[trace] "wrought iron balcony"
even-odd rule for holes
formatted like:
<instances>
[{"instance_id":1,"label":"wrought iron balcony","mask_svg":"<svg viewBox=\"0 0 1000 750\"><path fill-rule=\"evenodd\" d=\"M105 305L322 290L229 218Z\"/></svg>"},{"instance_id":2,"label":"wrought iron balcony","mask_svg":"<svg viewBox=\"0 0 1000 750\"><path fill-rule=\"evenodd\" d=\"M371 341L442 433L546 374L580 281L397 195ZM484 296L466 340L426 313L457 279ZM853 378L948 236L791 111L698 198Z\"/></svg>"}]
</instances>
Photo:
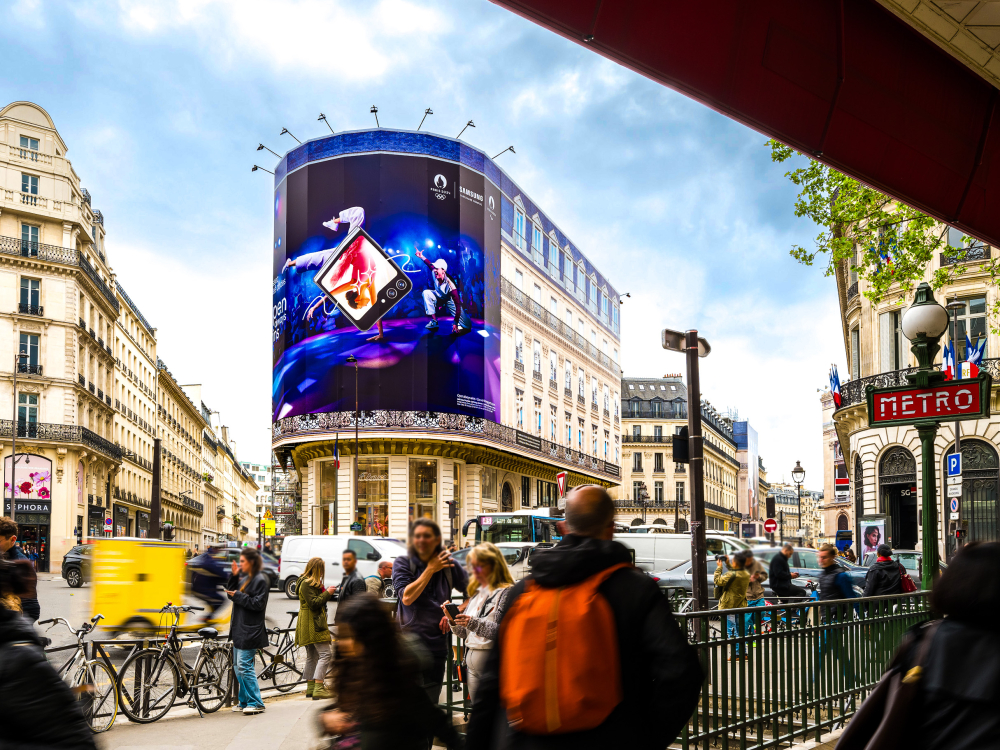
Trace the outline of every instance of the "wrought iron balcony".
<instances>
[{"instance_id":1,"label":"wrought iron balcony","mask_svg":"<svg viewBox=\"0 0 1000 750\"><path fill-rule=\"evenodd\" d=\"M117 445L86 428L81 426L46 423L30 423L19 420L17 426L17 439L24 439L54 442L70 442L81 443L92 449L96 450L120 463L122 456L121 450ZM12 436L14 424L12 420L0 420L0 438L8 438Z\"/></svg>"},{"instance_id":2,"label":"wrought iron balcony","mask_svg":"<svg viewBox=\"0 0 1000 750\"><path fill-rule=\"evenodd\" d=\"M37 375L42 375L43 365L26 363L19 363L17 367L18 373Z\"/></svg>"},{"instance_id":3,"label":"wrought iron balcony","mask_svg":"<svg viewBox=\"0 0 1000 750\"><path fill-rule=\"evenodd\" d=\"M514 360L514 371L524 374L524 363L518 360Z\"/></svg>"},{"instance_id":4,"label":"wrought iron balcony","mask_svg":"<svg viewBox=\"0 0 1000 750\"><path fill-rule=\"evenodd\" d=\"M558 384L557 380L553 379L549 381L549 385L550 389L554 391L558 391Z\"/></svg>"},{"instance_id":5,"label":"wrought iron balcony","mask_svg":"<svg viewBox=\"0 0 1000 750\"><path fill-rule=\"evenodd\" d=\"M19 305L19 313L28 315L39 316L43 316L44 312L43 306L39 305L33 305L22 302Z\"/></svg>"},{"instance_id":6,"label":"wrought iron balcony","mask_svg":"<svg viewBox=\"0 0 1000 750\"><path fill-rule=\"evenodd\" d=\"M986 245L977 244L970 247L945 253L940 253L940 265L944 266L970 262L982 262L990 260L991 256L991 247Z\"/></svg>"},{"instance_id":7,"label":"wrought iron balcony","mask_svg":"<svg viewBox=\"0 0 1000 750\"><path fill-rule=\"evenodd\" d=\"M34 258L42 261L59 263L79 267L115 310L119 311L119 303L112 290L100 277L97 272L81 252L73 248L66 248L35 242L25 241L19 238L11 237L0 237L0 254L13 255ZM46 199L35 196L28 196L44 202Z\"/></svg>"},{"instance_id":8,"label":"wrought iron balcony","mask_svg":"<svg viewBox=\"0 0 1000 750\"><path fill-rule=\"evenodd\" d=\"M578 404L581 406L585 406L586 402L584 396L578 394L577 398Z\"/></svg>"},{"instance_id":9,"label":"wrought iron balcony","mask_svg":"<svg viewBox=\"0 0 1000 750\"><path fill-rule=\"evenodd\" d=\"M89 381L88 382L88 389L92 394L96 394L96 387L94 383Z\"/></svg>"},{"instance_id":10,"label":"wrought iron balcony","mask_svg":"<svg viewBox=\"0 0 1000 750\"><path fill-rule=\"evenodd\" d=\"M98 399L103 401L104 399L104 394L102 389L98 388L97 391L97 395Z\"/></svg>"},{"instance_id":11,"label":"wrought iron balcony","mask_svg":"<svg viewBox=\"0 0 1000 750\"><path fill-rule=\"evenodd\" d=\"M533 380L538 382L541 383L542 381L542 373L538 370L534 370L532 373Z\"/></svg>"},{"instance_id":12,"label":"wrought iron balcony","mask_svg":"<svg viewBox=\"0 0 1000 750\"><path fill-rule=\"evenodd\" d=\"M866 389L868 385L880 388L907 384L906 374L917 372L917 367L891 371L844 382L841 386L841 409L852 405L866 402ZM979 370L985 370L991 375L995 383L1000 382L1000 358L983 359L979 366Z\"/></svg>"},{"instance_id":13,"label":"wrought iron balcony","mask_svg":"<svg viewBox=\"0 0 1000 750\"><path fill-rule=\"evenodd\" d=\"M847 294L847 301L850 302L859 295L859 283L860 282L856 281L848 287Z\"/></svg>"},{"instance_id":14,"label":"wrought iron balcony","mask_svg":"<svg viewBox=\"0 0 1000 750\"><path fill-rule=\"evenodd\" d=\"M86 387L87 382L85 376L81 374L78 374L78 381L81 386Z\"/></svg>"},{"instance_id":15,"label":"wrought iron balcony","mask_svg":"<svg viewBox=\"0 0 1000 750\"><path fill-rule=\"evenodd\" d=\"M567 398L572 399L573 393L572 389L570 388L564 388L564 397Z\"/></svg>"}]
</instances>

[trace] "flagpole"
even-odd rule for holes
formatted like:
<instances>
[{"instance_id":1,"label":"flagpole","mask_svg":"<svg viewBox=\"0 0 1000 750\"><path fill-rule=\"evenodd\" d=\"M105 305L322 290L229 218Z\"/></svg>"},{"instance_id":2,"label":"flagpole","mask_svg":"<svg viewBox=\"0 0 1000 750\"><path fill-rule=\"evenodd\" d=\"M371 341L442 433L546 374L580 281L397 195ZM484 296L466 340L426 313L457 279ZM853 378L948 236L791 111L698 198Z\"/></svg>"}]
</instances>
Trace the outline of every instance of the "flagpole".
<instances>
[{"instance_id":1,"label":"flagpole","mask_svg":"<svg viewBox=\"0 0 1000 750\"><path fill-rule=\"evenodd\" d=\"M338 534L338 504L339 488L335 487L333 503L333 511L334 515L333 532L334 535ZM339 479L340 460L339 451L339 431L337 431L335 438L335 456L338 479ZM339 480L337 484L339 485Z\"/></svg>"}]
</instances>

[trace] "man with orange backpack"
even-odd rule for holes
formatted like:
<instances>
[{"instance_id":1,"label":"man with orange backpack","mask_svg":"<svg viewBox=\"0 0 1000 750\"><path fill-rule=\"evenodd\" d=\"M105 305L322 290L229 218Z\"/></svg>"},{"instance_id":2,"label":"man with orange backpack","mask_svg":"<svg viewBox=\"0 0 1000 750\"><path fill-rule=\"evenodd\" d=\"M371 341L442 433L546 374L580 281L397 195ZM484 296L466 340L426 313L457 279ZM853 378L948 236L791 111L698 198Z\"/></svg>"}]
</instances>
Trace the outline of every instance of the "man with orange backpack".
<instances>
[{"instance_id":1,"label":"man with orange backpack","mask_svg":"<svg viewBox=\"0 0 1000 750\"><path fill-rule=\"evenodd\" d=\"M632 566L630 550L613 539L614 503L606 491L597 485L574 488L566 500L566 519L559 524L564 538L555 548L533 553L531 576L513 586L500 621L499 638L487 661L475 699L467 735L468 750L572 748L578 750L619 747L662 750L673 741L694 711L704 676L696 654L675 621L668 602L652 579Z\"/></svg>"}]
</instances>

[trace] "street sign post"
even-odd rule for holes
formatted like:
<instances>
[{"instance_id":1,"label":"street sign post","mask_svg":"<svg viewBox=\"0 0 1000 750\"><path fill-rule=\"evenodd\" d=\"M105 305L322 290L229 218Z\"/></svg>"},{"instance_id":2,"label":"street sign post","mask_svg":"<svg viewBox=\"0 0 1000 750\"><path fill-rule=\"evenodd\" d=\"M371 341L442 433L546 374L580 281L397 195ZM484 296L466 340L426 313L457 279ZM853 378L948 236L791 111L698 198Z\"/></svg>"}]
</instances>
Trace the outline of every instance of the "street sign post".
<instances>
[{"instance_id":1,"label":"street sign post","mask_svg":"<svg viewBox=\"0 0 1000 750\"><path fill-rule=\"evenodd\" d=\"M764 529L766 533L774 533L777 529L778 524L774 518L770 518L764 521Z\"/></svg>"},{"instance_id":2,"label":"street sign post","mask_svg":"<svg viewBox=\"0 0 1000 750\"><path fill-rule=\"evenodd\" d=\"M958 484L951 484L947 486L947 497L952 498L957 498L961 497L962 493L962 485Z\"/></svg>"},{"instance_id":3,"label":"street sign post","mask_svg":"<svg viewBox=\"0 0 1000 750\"><path fill-rule=\"evenodd\" d=\"M950 499L950 510L953 514L959 512L959 496L955 496Z\"/></svg>"},{"instance_id":4,"label":"street sign post","mask_svg":"<svg viewBox=\"0 0 1000 750\"><path fill-rule=\"evenodd\" d=\"M959 453L949 454L947 458L947 473L949 478L954 477L961 477L962 473L962 455Z\"/></svg>"}]
</instances>

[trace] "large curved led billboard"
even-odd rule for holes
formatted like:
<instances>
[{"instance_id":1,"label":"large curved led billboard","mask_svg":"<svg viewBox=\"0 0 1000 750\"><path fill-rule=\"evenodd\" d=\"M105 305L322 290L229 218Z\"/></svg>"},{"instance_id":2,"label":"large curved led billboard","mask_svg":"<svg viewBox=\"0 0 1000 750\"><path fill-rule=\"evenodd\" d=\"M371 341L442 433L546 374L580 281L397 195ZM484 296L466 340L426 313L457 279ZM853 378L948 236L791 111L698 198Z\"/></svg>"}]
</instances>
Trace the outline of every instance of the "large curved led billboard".
<instances>
[{"instance_id":1,"label":"large curved led billboard","mask_svg":"<svg viewBox=\"0 0 1000 750\"><path fill-rule=\"evenodd\" d=\"M424 156L372 153L305 162L282 177L274 194L273 368L272 419L315 413L354 411L356 395L359 409L449 412L500 421L500 192L483 174L452 161Z\"/></svg>"}]
</instances>

